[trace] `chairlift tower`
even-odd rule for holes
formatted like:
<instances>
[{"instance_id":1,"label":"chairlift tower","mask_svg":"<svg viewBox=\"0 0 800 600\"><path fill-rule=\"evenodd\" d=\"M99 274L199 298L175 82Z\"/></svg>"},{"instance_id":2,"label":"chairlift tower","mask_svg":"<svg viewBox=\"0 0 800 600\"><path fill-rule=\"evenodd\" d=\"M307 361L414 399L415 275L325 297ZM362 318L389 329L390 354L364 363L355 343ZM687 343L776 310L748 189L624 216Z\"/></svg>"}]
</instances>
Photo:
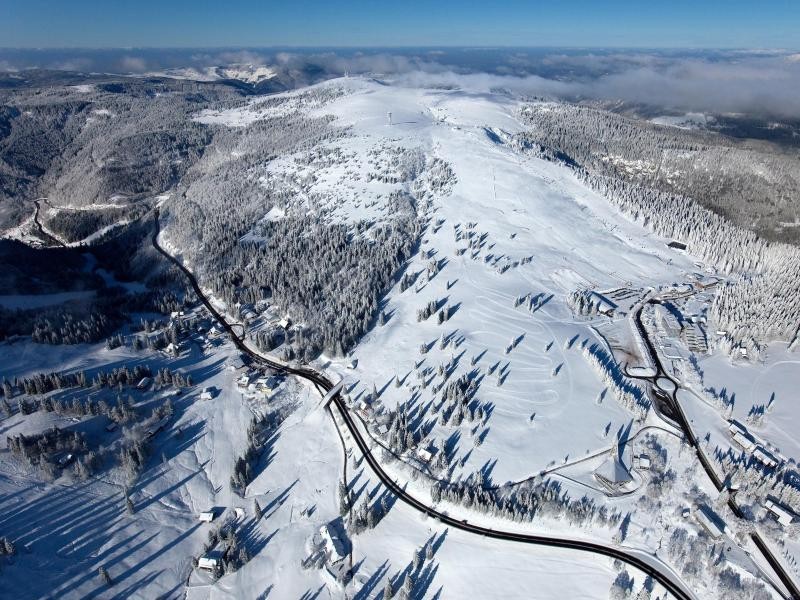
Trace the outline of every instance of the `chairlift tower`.
<instances>
[{"instance_id":1,"label":"chairlift tower","mask_svg":"<svg viewBox=\"0 0 800 600\"><path fill-rule=\"evenodd\" d=\"M393 123L392 122L392 112L388 112L387 115L388 124L390 127Z\"/></svg>"}]
</instances>

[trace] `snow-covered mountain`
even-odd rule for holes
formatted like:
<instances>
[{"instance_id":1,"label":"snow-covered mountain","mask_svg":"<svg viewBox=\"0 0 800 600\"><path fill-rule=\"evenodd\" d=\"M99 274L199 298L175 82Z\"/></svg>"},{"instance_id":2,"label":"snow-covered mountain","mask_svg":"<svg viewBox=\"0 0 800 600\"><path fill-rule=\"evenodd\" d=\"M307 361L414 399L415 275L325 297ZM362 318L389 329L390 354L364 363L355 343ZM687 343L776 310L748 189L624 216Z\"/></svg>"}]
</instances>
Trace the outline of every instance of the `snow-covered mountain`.
<instances>
[{"instance_id":1,"label":"snow-covered mountain","mask_svg":"<svg viewBox=\"0 0 800 600\"><path fill-rule=\"evenodd\" d=\"M791 518L800 498L793 390L800 382L793 317L797 248L767 242L665 187L683 175L652 158L670 152L714 153L708 134L626 120L596 109L518 97L504 91L355 76L261 97L202 87L185 92L169 82L154 95L131 83L132 104L108 99L122 88L65 92L76 114L95 119L121 117L132 136L139 134L122 106L146 116L150 101L176 110L158 139L147 159L161 170L136 188L134 171L120 174L114 165L125 155L84 144L95 121L84 122L68 143L98 160L64 164L55 156L37 189L54 191L9 236L63 244L64 274L35 301L19 289L52 274L52 260L30 261L30 273L8 271L16 293L0 296L4 318L26 303L47 313L12 313L16 336L0 344L5 439L0 441L0 532L4 582L16 597L162 597L212 598L415 597L665 597L665 578L690 598L780 598L800 552ZM186 76L262 83L277 76L268 68L236 68ZM569 542L580 549L547 547L470 532L468 526ZM343 383L341 404L321 405L322 379ZM159 253L163 249L197 278L197 288ZM80 188L93 191L85 202L58 202ZM98 203L116 185L139 191ZM82 186L79 174L102 172L98 185ZM449 527L419 505L456 521ZM633 143L619 154L623 129ZM274 366L298 368L298 378ZM103 233L87 235L88 221Z\"/></svg>"}]
</instances>

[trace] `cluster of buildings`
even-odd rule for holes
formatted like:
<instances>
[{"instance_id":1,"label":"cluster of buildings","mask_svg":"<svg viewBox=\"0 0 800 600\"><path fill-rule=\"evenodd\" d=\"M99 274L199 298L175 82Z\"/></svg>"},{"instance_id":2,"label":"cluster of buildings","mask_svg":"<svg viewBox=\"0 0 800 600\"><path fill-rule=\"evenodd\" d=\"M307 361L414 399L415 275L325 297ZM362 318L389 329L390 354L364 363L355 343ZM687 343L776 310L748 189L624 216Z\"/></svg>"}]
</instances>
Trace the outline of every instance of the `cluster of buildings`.
<instances>
[{"instance_id":1,"label":"cluster of buildings","mask_svg":"<svg viewBox=\"0 0 800 600\"><path fill-rule=\"evenodd\" d=\"M705 329L706 317L702 315L680 316L675 307L668 308L669 303L655 306L655 319L656 325L663 338L660 345L666 357L676 360L681 360L685 358L680 350L674 346L671 340L681 339L691 352L702 354L708 353L708 341Z\"/></svg>"},{"instance_id":2,"label":"cluster of buildings","mask_svg":"<svg viewBox=\"0 0 800 600\"><path fill-rule=\"evenodd\" d=\"M238 390L243 394L251 398L259 396L263 398L269 398L275 393L282 383L282 379L276 375L269 376L263 375L256 371L248 371L240 375L236 382Z\"/></svg>"},{"instance_id":3,"label":"cluster of buildings","mask_svg":"<svg viewBox=\"0 0 800 600\"><path fill-rule=\"evenodd\" d=\"M765 448L763 442L756 436L747 430L745 426L735 420L729 420L729 431L732 441L744 451L749 454L759 463L766 468L774 469L782 465L786 461L780 454L776 454ZM800 519L792 510L782 504L778 499L768 496L763 503L766 514L772 517L780 524L785 527Z\"/></svg>"},{"instance_id":4,"label":"cluster of buildings","mask_svg":"<svg viewBox=\"0 0 800 600\"><path fill-rule=\"evenodd\" d=\"M782 461L772 453L766 449L763 444L757 437L750 433L744 425L735 420L729 420L729 431L732 441L743 450L766 468L773 469L779 466Z\"/></svg>"},{"instance_id":5,"label":"cluster of buildings","mask_svg":"<svg viewBox=\"0 0 800 600\"><path fill-rule=\"evenodd\" d=\"M269 311L269 304L265 301L260 301L254 305L252 304L241 304L237 305L239 316L244 324L250 324L263 317L270 326L277 327L287 330L291 327L292 323L290 319L286 316L280 317L273 317Z\"/></svg>"}]
</instances>

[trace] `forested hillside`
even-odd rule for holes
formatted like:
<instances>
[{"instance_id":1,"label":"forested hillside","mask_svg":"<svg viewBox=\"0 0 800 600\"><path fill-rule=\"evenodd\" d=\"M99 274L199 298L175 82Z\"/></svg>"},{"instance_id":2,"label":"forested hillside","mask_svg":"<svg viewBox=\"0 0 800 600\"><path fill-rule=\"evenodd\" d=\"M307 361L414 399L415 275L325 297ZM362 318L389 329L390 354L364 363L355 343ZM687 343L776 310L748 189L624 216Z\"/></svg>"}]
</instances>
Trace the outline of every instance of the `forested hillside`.
<instances>
[{"instance_id":1,"label":"forested hillside","mask_svg":"<svg viewBox=\"0 0 800 600\"><path fill-rule=\"evenodd\" d=\"M58 78L53 85L36 78L33 86L0 90L0 230L16 225L33 211L31 202L38 197L46 197L51 205L68 207L125 205L169 189L176 184L187 170L200 156L211 139L209 133L189 117L200 108L222 104L231 105L240 102L243 93L234 87L163 79L97 77L94 83L64 85Z\"/></svg>"},{"instance_id":2,"label":"forested hillside","mask_svg":"<svg viewBox=\"0 0 800 600\"><path fill-rule=\"evenodd\" d=\"M756 355L770 339L795 340L800 326L800 250L794 245L762 239L788 236L776 224L780 218L795 222L800 186L800 164L797 157L774 150L770 153L739 145L714 134L687 131L636 121L597 109L568 105L544 103L525 106L520 113L531 129L513 138L518 147L571 165L588 185L605 196L625 213L662 236L686 242L690 251L733 277L719 292L710 310L717 327L726 333L723 343L729 349L741 346Z\"/></svg>"},{"instance_id":3,"label":"forested hillside","mask_svg":"<svg viewBox=\"0 0 800 600\"><path fill-rule=\"evenodd\" d=\"M800 195L800 153L767 143L736 141L713 133L652 124L647 121L629 118L604 110L578 105L554 103L538 103L525 106L521 112L522 119L530 128L530 132L520 137L520 142L538 144L564 154L581 166L594 174L618 178L630 183L645 185L661 191L689 197L744 228L754 230L764 239L800 243L800 229L786 224L793 224L798 218L797 199Z\"/></svg>"},{"instance_id":4,"label":"forested hillside","mask_svg":"<svg viewBox=\"0 0 800 600\"><path fill-rule=\"evenodd\" d=\"M381 296L413 253L422 224L417 201L435 186L429 178L443 173L442 166L418 150L398 151L390 165L376 165L375 177L402 187L380 200L387 217L380 219L362 218L345 224L332 217L338 203L318 195L312 188L320 169L339 166L346 156L337 143L350 137L348 129L333 125L329 116L310 116L308 108L324 108L325 104L346 92L334 86L315 88L288 98L269 99L258 104L265 116L243 127L212 126L214 143L187 175L166 210L168 240L183 251L205 283L230 305L268 299L304 325L288 351L308 360L324 350L337 356L352 348L378 317ZM292 172L267 175L271 163L280 157L294 157L295 165L311 168L313 173L301 179ZM264 216L277 209L283 216L274 220Z\"/></svg>"}]
</instances>

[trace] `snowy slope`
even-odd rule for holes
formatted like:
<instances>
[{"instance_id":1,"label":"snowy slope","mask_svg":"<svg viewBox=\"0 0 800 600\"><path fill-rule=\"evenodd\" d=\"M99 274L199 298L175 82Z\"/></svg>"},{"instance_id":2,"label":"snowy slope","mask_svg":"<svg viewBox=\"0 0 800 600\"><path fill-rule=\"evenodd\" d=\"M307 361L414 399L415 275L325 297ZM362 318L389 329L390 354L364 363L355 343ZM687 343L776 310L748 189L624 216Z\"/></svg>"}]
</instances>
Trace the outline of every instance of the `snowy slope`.
<instances>
[{"instance_id":1,"label":"snowy slope","mask_svg":"<svg viewBox=\"0 0 800 600\"><path fill-rule=\"evenodd\" d=\"M436 476L457 483L480 471L487 485L552 478L570 499L584 499L625 519L625 527L569 522L557 515L538 516L530 523L503 519L443 500L437 507L454 516L492 527L618 544L678 574L678 563L693 562L672 539L682 530L709 556L717 555L698 521L680 516L701 503L713 505L731 525L719 544L729 547L726 564L748 582L765 576L749 554L753 549L674 427L651 412L644 421L616 400L581 348L635 342L627 314L589 318L575 316L566 299L574 289L631 289L633 306L650 289L685 283L698 268L692 259L623 217L562 166L523 153L508 140L523 127L516 117L520 104L507 96L476 91L407 88L367 79L341 79L316 86L330 90L323 104L307 103L298 91L252 100L242 108L198 113L200 123L239 128L298 109L314 116L332 115L349 135L256 166L262 184L287 190L286 206L272 207L261 219L276 220L312 213L342 223L389 220L389 194L401 189L415 196L424 227L419 250L404 272L417 278L407 290L395 284L385 295L386 324L376 325L347 357L322 357L313 365L335 379L344 377L353 409L375 390L385 411L403 407L419 417L428 431L425 444L451 449L450 465ZM344 562L355 578L344 588L327 568L301 568L301 561L312 552L320 527L340 518L338 487L343 480L357 505L367 497L375 503L385 490L346 434L342 436L312 386L289 379L274 398L259 405L243 397L227 364L236 353L229 342L201 351L195 346L177 359L120 348L39 346L26 341L0 347L0 372L9 379L38 372L106 368L134 360L191 372L195 383L180 399L174 423L156 438L154 453L130 493L137 513L126 515L119 474L107 473L83 485L43 482L9 458L4 441L0 443L0 533L18 539L22 550L2 572L13 597L186 597L192 600L227 598L380 598L387 583L397 587L413 571L415 598L605 598L622 565L592 555L498 541L448 529L397 501L375 527L347 537L350 551ZM736 404L736 417L774 391L779 399L760 433L796 457L792 425L797 410L790 398L797 363L781 349L768 364L742 369L732 379L730 364L716 355L702 362L705 385L726 385L748 399ZM198 513L215 506L240 511L254 557L239 570L216 581L191 567L211 527L197 522ZM246 429L255 409L282 408L287 414L242 499L229 486L234 461L247 447ZM485 417L444 424L433 411L445 380L438 367L452 365L447 382L478 368L482 378L475 397ZM432 503L425 467L409 452L396 458L379 447L388 443L367 414L361 427L386 471L417 498ZM603 487L593 475L622 446L620 456L632 480L616 492ZM50 413L4 419L2 429L10 435L67 421ZM453 173L445 186L401 175L406 170L439 160ZM687 409L692 419L713 425L720 440L726 424L715 410L700 404L703 411ZM700 568L692 584L701 599L726 595ZM420 322L416 312L433 300L451 308L449 320L438 325L436 313ZM650 453L655 469L632 468L633 454ZM116 585L106 589L95 573L105 565ZM415 567L413 556L431 542L431 555ZM199 400L204 385L221 390L213 400ZM643 574L630 570L635 595L645 583ZM253 505L257 499L265 517L255 523ZM164 246L180 255L166 228ZM257 221L245 239L258 239ZM431 261L438 262L438 272L427 274Z\"/></svg>"}]
</instances>

